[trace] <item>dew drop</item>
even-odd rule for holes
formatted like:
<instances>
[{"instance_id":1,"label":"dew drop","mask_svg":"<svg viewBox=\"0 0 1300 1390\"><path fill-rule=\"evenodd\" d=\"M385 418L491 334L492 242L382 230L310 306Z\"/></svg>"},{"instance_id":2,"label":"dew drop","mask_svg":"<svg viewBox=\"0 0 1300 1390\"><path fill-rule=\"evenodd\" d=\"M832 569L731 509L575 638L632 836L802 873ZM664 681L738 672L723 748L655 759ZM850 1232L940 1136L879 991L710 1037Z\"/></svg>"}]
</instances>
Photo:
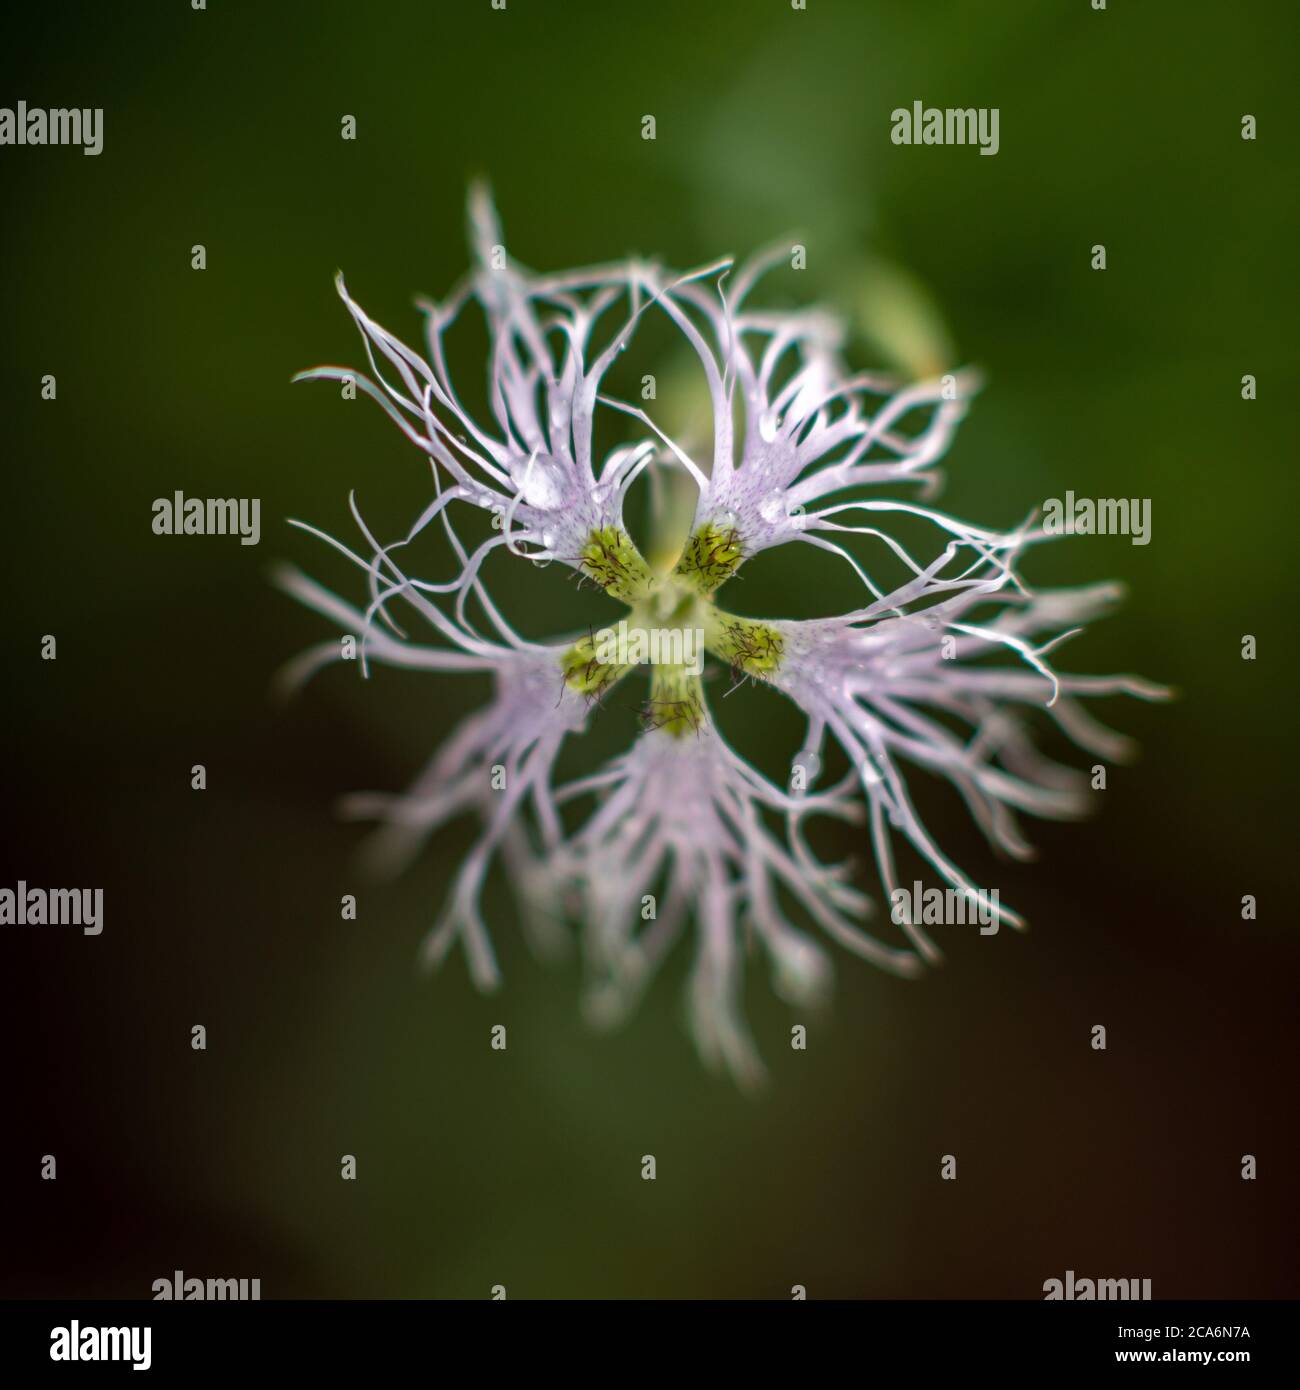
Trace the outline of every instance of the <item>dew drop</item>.
<instances>
[{"instance_id":1,"label":"dew drop","mask_svg":"<svg viewBox=\"0 0 1300 1390\"><path fill-rule=\"evenodd\" d=\"M564 489L564 470L552 456L540 453L533 457L531 463L525 458L516 458L510 465L511 479L521 491L525 505L543 510L554 510L560 506Z\"/></svg>"},{"instance_id":2,"label":"dew drop","mask_svg":"<svg viewBox=\"0 0 1300 1390\"><path fill-rule=\"evenodd\" d=\"M786 516L786 509L784 495L779 491L774 491L767 496L760 505L760 515L765 522L770 525L775 525Z\"/></svg>"}]
</instances>

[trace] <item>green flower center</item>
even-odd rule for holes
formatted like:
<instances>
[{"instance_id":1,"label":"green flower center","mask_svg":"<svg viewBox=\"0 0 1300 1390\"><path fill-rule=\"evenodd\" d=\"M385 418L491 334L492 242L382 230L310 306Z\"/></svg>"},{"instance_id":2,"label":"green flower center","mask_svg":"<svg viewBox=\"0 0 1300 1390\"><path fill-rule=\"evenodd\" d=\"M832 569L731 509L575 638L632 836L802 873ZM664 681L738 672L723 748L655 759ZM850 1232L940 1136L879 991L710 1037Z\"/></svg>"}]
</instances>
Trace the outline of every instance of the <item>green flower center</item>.
<instances>
[{"instance_id":1,"label":"green flower center","mask_svg":"<svg viewBox=\"0 0 1300 1390\"><path fill-rule=\"evenodd\" d=\"M651 691L643 717L648 728L664 730L676 737L699 731L707 718L700 675L705 651L743 675L768 681L780 668L784 646L782 634L773 624L733 615L717 607L713 593L740 567L744 553L735 532L710 525L698 529L688 540L674 567L666 574L655 574L627 533L613 526L593 531L583 549L581 570L629 608L627 616L615 625L579 638L563 657L565 685L592 700L599 699L638 665L651 666Z\"/></svg>"}]
</instances>

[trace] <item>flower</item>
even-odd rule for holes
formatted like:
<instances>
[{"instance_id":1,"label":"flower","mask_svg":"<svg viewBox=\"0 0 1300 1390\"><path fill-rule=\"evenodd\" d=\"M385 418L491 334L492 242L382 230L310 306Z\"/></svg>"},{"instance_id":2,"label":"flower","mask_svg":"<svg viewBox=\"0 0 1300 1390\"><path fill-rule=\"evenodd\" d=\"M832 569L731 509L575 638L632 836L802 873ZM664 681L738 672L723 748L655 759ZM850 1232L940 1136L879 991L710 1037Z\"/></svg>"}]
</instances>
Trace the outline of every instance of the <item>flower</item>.
<instances>
[{"instance_id":1,"label":"flower","mask_svg":"<svg viewBox=\"0 0 1300 1390\"><path fill-rule=\"evenodd\" d=\"M796 540L844 554L816 532L851 529L832 519L845 510L913 511L963 536L973 529L917 505L890 500L828 504L831 496L857 487L917 483L931 492L938 483L931 467L945 452L978 381L970 371L900 388L885 375L846 373L838 355L844 332L832 317L820 312L800 314L745 311L744 301L759 276L774 260L771 252L744 268L730 294L711 299L695 281L669 287L659 299L699 356L711 394L715 432L710 472L701 480L692 539L683 560L690 567L701 549L725 541L724 563L702 566L702 582L710 588L726 580L745 557ZM695 308L710 323L711 341L692 326L681 304ZM732 397L739 387L744 431L738 447L733 423ZM920 419L920 428L905 433L903 423Z\"/></svg>"},{"instance_id":2,"label":"flower","mask_svg":"<svg viewBox=\"0 0 1300 1390\"><path fill-rule=\"evenodd\" d=\"M538 949L555 950L576 923L587 975L587 1014L597 1024L620 1022L648 988L668 950L693 926L696 947L687 1000L691 1031L703 1060L749 1085L763 1072L740 1002L745 959L760 950L769 960L777 993L797 1008L824 998L832 969L814 931L897 975L912 976L941 954L915 913L892 911L893 941L867 931L873 905L845 864L823 864L805 834L815 817L864 824L886 895L898 902L894 831L960 898L985 904L986 893L947 857L910 800L905 769L919 766L952 784L993 847L1023 859L1031 854L1015 813L1062 819L1083 811L1080 775L1036 751L1023 709L1041 704L1073 743L1101 757L1123 757L1127 742L1086 714L1080 699L1122 693L1153 700L1168 693L1136 678L1056 674L1048 656L1118 597L1115 585L1035 593L1018 571L1022 554L1046 538L1030 519L1009 533L972 525L923 504L977 383L969 370L907 385L845 369L842 332L826 312L753 310L746 304L771 252L732 274L727 260L682 275L636 260L554 274L534 274L506 256L492 200L478 187L469 196L474 269L442 302L425 301L425 357L368 317L338 280L339 292L361 333L372 374L321 366L298 379L356 380L431 462L431 499L405 535L382 545L351 502L366 554L298 522L366 573L367 606L351 605L292 568L279 571L281 587L355 638L362 675L381 665L493 675L494 697L457 727L406 794L351 796L347 813L379 820L371 862L396 871L454 816L473 815L481 827L426 944L434 965L460 943L479 987L496 987L500 976L479 901L492 861L499 855L525 906L525 926ZM648 312L665 315L700 364L711 402L711 455L698 461L648 415L602 386ZM852 564L871 600L848 613L812 620L743 618L720 606L717 593L751 555L795 541L832 551ZM618 627L542 641L519 636L489 596L484 563L497 551L511 564L560 562L625 605ZM809 727L783 790L727 746L714 722L698 657L701 648L739 680L767 684L799 706ZM561 745L582 735L611 692L648 661L651 681L638 735L614 761L563 784L555 779ZM688 477L699 490L692 523L661 565L648 563L624 526L623 499L645 472ZM471 301L489 326L489 425L471 418L452 385L443 336ZM436 581L408 576L398 556L435 519L444 531L455 575ZM870 535L909 578L881 584L832 534ZM598 410L634 418L648 433L596 460L593 439ZM934 526L943 548L917 561L889 524L907 514ZM284 672L290 686L352 652L335 640L310 649ZM491 512L496 532L471 551L455 529L458 506ZM819 786L827 733L847 758L847 776ZM431 641L414 642L394 615L405 607L429 627ZM1022 924L993 894L993 920Z\"/></svg>"},{"instance_id":3,"label":"flower","mask_svg":"<svg viewBox=\"0 0 1300 1390\"><path fill-rule=\"evenodd\" d=\"M1044 705L1067 736L1088 752L1118 760L1129 755L1130 744L1087 714L1077 697L1121 694L1159 700L1168 692L1136 677L1057 675L1045 661L1049 651L1082 629L1070 626L1097 616L1120 594L1117 585L1105 585L1033 595L1007 585L1011 570L989 561L949 582L940 578L942 567L860 611L832 619L797 622L734 620L765 631L780 657L754 662L741 652L737 669L773 685L797 704L809 720L804 749L812 766L818 766L827 730L850 760L867 798L872 842L883 885L892 900L899 890L889 832L897 829L946 882L976 905L984 905L986 895L944 855L913 807L899 763L908 762L946 779L959 791L975 821L993 846L1020 860L1034 856L1015 819L1016 810L1052 820L1077 817L1085 811L1083 775L1038 753L1015 706ZM899 919L920 956L933 963L941 955L919 924L905 916ZM994 899L993 917L1020 928L1024 920ZM1007 652L1021 665L985 665L984 658ZM975 610L992 607L996 612L980 623L970 622ZM1032 637L1052 634L1034 647Z\"/></svg>"},{"instance_id":4,"label":"flower","mask_svg":"<svg viewBox=\"0 0 1300 1390\"><path fill-rule=\"evenodd\" d=\"M662 728L649 729L612 766L560 789L559 800L599 795L597 806L564 847L554 867L580 888L585 925L584 954L591 979L588 1008L592 1020L607 1024L621 1020L640 996L693 909L699 927L689 995L689 1019L697 1045L705 1060L749 1083L760 1079L763 1070L739 1009L743 948L750 934L771 960L777 994L794 1005L813 1005L825 995L830 964L818 945L783 914L779 894L792 896L813 924L862 957L899 975L913 975L920 964L911 953L875 942L858 924L869 908L864 896L845 883L844 866L825 866L814 859L798 831L801 820L812 813L860 821L860 807L841 789L799 798L771 785L725 744L703 709L698 729L688 738ZM665 881L665 904L657 909L656 890ZM784 827L780 834L768 823L776 816Z\"/></svg>"},{"instance_id":5,"label":"flower","mask_svg":"<svg viewBox=\"0 0 1300 1390\"><path fill-rule=\"evenodd\" d=\"M461 604L487 554L500 547L542 562L557 560L583 572L617 597L633 597L644 590L650 573L622 524L622 499L655 453L652 440L613 449L597 468L593 448L593 423L602 380L628 342L660 282L655 268L632 262L547 276L533 275L506 257L496 212L484 187L474 186L469 200L470 230L476 261L474 272L442 304L424 300L428 360L369 317L351 297L340 272L336 289L361 333L372 377L331 365L302 372L295 380L355 381L447 477L403 543L408 543L454 501L493 512L500 534L482 544L463 569L457 590ZM462 405L447 366L444 338L470 299L481 307L492 339L489 392L493 425L479 424ZM603 350L593 354L592 338L604 315L625 299L626 315Z\"/></svg>"},{"instance_id":6,"label":"flower","mask_svg":"<svg viewBox=\"0 0 1300 1390\"><path fill-rule=\"evenodd\" d=\"M536 866L521 811L530 798L543 851L555 852L562 838L552 783L555 760L565 737L584 728L590 705L565 682L566 647L531 644L504 645L479 639L466 629L434 618L434 627L456 650L417 645L376 630L367 617L292 568L282 567L276 577L284 590L351 633L364 632L370 661L442 671L485 671L494 676L495 694L490 704L461 723L410 789L403 795L357 794L344 803L348 815L381 820L383 829L370 848L371 866L388 873L399 871L437 829L460 814L471 813L483 818L484 831L459 870L447 911L428 939L425 956L432 965L440 962L457 939L465 945L473 978L480 988L491 989L500 982L497 963L478 903L492 855L501 848L512 860L517 880ZM339 642L322 644L284 674L292 686L328 662L345 659ZM438 613L413 588L402 592L421 612Z\"/></svg>"}]
</instances>

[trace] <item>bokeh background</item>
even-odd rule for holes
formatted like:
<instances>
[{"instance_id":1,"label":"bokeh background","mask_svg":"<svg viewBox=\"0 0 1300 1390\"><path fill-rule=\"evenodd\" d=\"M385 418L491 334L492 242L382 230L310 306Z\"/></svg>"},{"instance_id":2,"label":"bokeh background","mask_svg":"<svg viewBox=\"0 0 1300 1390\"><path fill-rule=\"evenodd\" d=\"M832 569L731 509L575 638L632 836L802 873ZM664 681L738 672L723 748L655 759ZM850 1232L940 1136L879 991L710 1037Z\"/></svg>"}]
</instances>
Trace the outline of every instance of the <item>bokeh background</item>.
<instances>
[{"instance_id":1,"label":"bokeh background","mask_svg":"<svg viewBox=\"0 0 1300 1390\"><path fill-rule=\"evenodd\" d=\"M1151 1277L1157 1297L1295 1296L1297 1129L1292 576L1297 211L1292 7L1278 3L885 3L661 0L627 4L469 0L265 5L173 2L8 8L0 21L0 103L105 108L105 152L0 148L6 688L2 881L105 887L105 933L0 932L0 1028L5 1066L0 1289L9 1294L145 1296L163 1274L261 1277L264 1296L516 1297L771 1296L1035 1298L1053 1275ZM338 266L372 315L409 339L419 334L414 292L443 293L464 269L463 190L475 174L492 178L513 254L544 269L643 252L683 266L787 236L808 246L808 270L773 275L769 303L831 302L852 322L855 361L978 363L988 382L949 455L945 505L971 520L1007 525L1051 495L1151 497L1154 539L1078 538L1034 554L1029 577L1048 584L1122 578L1127 604L1063 652L1069 670L1134 670L1179 687L1175 705L1113 704L1106 716L1142 743L1082 826L1033 825L1037 864L998 864L944 789L918 785L922 808L952 855L1030 918L1027 935L948 933L944 968L908 985L840 954L832 1009L806 1018L776 1002L756 962L747 1007L772 1075L756 1099L703 1071L682 1027L683 949L626 1029L601 1037L579 1019L579 967L533 960L499 876L486 899L507 982L496 998L475 995L459 957L430 979L415 960L472 828L455 825L404 879L371 885L355 864L362 831L334 815L344 792L400 788L485 689L477 683L335 667L287 706L268 695L276 667L329 630L268 585L277 558L347 589L347 567L285 519L347 533L350 488L382 531L403 529L429 495L419 460L377 409L289 376L319 362L363 363L330 279ZM746 568L743 611L808 615L853 599L836 567L777 551ZM487 578L516 621L539 636L579 627L610 610L551 571L496 565ZM1001 109L1001 153L891 145L889 111L913 102ZM260 496L262 544L152 534L153 498ZM797 745L801 722L768 691L742 690L725 702L727 735L774 771ZM590 749L618 748L636 727L626 704L604 712ZM673 377L670 336L650 330L637 365ZM457 350L461 380L480 379L482 343L470 332ZM808 1052L789 1050L792 1023L810 1025ZM494 1023L509 1027L508 1053L488 1049ZM43 1153L58 1155L58 1181L38 1180ZM339 1181L343 1153L358 1156L359 1181ZM344 892L361 899L356 923L338 916Z\"/></svg>"}]
</instances>

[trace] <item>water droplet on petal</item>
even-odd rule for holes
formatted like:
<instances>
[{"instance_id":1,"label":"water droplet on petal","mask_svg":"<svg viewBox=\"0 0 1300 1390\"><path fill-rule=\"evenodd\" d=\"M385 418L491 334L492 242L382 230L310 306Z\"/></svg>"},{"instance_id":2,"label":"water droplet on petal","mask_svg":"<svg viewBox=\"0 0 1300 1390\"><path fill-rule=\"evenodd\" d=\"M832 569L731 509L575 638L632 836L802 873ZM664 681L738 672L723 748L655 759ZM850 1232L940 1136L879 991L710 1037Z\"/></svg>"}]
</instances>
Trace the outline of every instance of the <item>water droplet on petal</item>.
<instances>
[{"instance_id":1,"label":"water droplet on petal","mask_svg":"<svg viewBox=\"0 0 1300 1390\"><path fill-rule=\"evenodd\" d=\"M779 491L774 491L767 496L760 505L760 515L767 524L774 525L785 518L787 512L783 493Z\"/></svg>"},{"instance_id":2,"label":"water droplet on petal","mask_svg":"<svg viewBox=\"0 0 1300 1390\"><path fill-rule=\"evenodd\" d=\"M560 505L564 494L564 469L551 455L538 453L530 458L516 458L510 465L511 479L521 491L524 503L530 507L548 511L557 509Z\"/></svg>"}]
</instances>

